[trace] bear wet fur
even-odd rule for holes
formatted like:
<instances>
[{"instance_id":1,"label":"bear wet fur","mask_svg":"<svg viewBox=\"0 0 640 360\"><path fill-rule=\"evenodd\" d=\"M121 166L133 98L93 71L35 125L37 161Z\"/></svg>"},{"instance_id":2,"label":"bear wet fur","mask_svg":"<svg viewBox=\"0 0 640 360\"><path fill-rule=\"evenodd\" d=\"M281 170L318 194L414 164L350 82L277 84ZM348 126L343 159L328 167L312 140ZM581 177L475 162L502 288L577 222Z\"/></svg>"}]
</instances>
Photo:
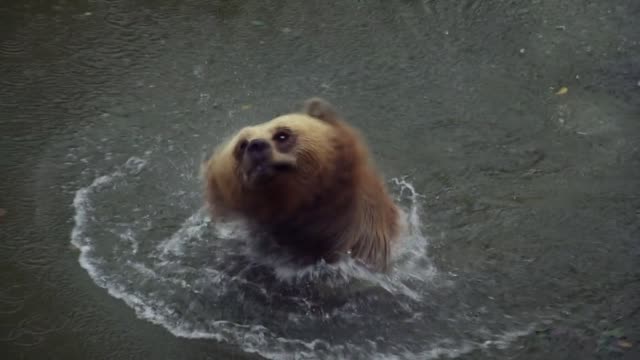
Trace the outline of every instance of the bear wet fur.
<instances>
[{"instance_id":1,"label":"bear wet fur","mask_svg":"<svg viewBox=\"0 0 640 360\"><path fill-rule=\"evenodd\" d=\"M377 270L388 271L392 246L401 232L400 211L389 195L382 179L376 170L365 142L360 133L341 118L331 104L319 98L313 98L306 101L302 112L284 115L258 125L245 127L217 148L203 166L206 200L213 220L225 217L240 217L248 221L253 228L258 229L295 257L306 263L324 260L330 263L347 254Z\"/></svg>"}]
</instances>

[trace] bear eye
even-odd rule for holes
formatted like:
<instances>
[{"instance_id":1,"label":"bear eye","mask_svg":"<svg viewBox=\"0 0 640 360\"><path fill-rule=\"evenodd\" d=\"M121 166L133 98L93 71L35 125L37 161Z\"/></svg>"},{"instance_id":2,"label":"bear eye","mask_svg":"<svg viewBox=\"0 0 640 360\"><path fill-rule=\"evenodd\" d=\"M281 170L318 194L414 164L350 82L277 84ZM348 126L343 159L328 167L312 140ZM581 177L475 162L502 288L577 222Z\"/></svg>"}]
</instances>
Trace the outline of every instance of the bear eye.
<instances>
[{"instance_id":1,"label":"bear eye","mask_svg":"<svg viewBox=\"0 0 640 360\"><path fill-rule=\"evenodd\" d=\"M286 132L282 131L278 131L273 137L273 140L280 143L287 141L290 137L290 134Z\"/></svg>"}]
</instances>

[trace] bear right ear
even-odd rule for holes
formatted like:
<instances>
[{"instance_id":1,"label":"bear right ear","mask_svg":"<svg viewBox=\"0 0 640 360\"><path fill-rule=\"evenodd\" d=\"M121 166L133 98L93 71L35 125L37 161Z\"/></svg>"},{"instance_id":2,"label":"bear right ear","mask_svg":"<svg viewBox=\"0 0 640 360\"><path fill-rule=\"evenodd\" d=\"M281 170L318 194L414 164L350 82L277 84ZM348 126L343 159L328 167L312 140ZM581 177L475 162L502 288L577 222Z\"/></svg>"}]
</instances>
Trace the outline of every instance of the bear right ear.
<instances>
[{"instance_id":1,"label":"bear right ear","mask_svg":"<svg viewBox=\"0 0 640 360\"><path fill-rule=\"evenodd\" d=\"M305 101L303 109L304 113L312 117L331 123L335 123L339 121L339 116L337 112L331 104L327 101L323 99L317 97L313 97Z\"/></svg>"}]
</instances>

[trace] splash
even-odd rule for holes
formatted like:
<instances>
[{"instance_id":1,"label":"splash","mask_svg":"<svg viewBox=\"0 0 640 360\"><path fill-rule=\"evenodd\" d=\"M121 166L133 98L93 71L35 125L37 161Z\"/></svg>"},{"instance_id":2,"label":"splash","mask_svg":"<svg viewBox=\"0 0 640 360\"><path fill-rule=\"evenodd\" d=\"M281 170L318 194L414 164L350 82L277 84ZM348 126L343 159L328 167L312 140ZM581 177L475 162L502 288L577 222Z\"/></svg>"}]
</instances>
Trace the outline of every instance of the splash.
<instances>
[{"instance_id":1,"label":"splash","mask_svg":"<svg viewBox=\"0 0 640 360\"><path fill-rule=\"evenodd\" d=\"M466 317L442 319L430 316L447 310L436 299L441 288L437 279L441 276L428 256L429 242L422 229L420 204L423 198L405 178L392 179L393 193L403 208L407 231L393 257L392 271L388 274L373 273L350 259L334 264L320 263L303 269L287 267L276 257L256 257L248 247L249 236L243 222L212 223L194 195L193 201L184 201L189 188L171 189L147 186L142 179L162 177L162 166L150 167L148 159L132 157L108 175L97 177L87 186L76 191L73 203L75 212L71 243L80 250L79 262L96 284L135 310L138 317L162 326L177 337L211 339L236 345L247 352L275 359L294 354L300 359L432 359L444 356L453 357L479 349L502 346L515 340L521 332L487 333L486 329L474 323L465 323ZM460 336L458 326L477 326L477 336L471 339ZM167 204L179 204L172 211L167 211Z\"/></svg>"}]
</instances>

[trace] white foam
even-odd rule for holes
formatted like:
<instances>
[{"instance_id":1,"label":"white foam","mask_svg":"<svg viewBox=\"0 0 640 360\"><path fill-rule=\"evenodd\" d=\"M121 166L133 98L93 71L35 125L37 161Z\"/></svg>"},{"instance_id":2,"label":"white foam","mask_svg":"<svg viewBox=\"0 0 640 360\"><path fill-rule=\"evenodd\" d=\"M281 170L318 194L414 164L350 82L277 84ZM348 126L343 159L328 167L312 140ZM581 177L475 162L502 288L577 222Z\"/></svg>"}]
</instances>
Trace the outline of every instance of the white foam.
<instances>
[{"instance_id":1,"label":"white foam","mask_svg":"<svg viewBox=\"0 0 640 360\"><path fill-rule=\"evenodd\" d=\"M205 213L205 209L202 208L184 221L184 222L177 232L167 239L163 241L157 246L157 250L161 252L161 256L165 256L168 254L179 255L183 254L183 247L185 244L185 240L196 239L200 239L209 220Z\"/></svg>"},{"instance_id":2,"label":"white foam","mask_svg":"<svg viewBox=\"0 0 640 360\"><path fill-rule=\"evenodd\" d=\"M136 238L134 233L131 229L127 229L117 235L121 236L120 237L130 243L132 253L136 255L139 249L139 244Z\"/></svg>"},{"instance_id":3,"label":"white foam","mask_svg":"<svg viewBox=\"0 0 640 360\"><path fill-rule=\"evenodd\" d=\"M408 360L425 360L445 358L455 358L477 350L486 350L494 347L500 349L504 349L508 347L515 341L522 337L530 335L536 327L532 324L522 329L518 330L510 331L491 336L491 339L481 342L467 341L463 341L457 344L455 342L448 339L437 342L429 349L423 351L415 352L404 350L400 350L396 353L392 354L386 354L378 353L371 357L371 359L386 360L395 360L399 359Z\"/></svg>"},{"instance_id":4,"label":"white foam","mask_svg":"<svg viewBox=\"0 0 640 360\"><path fill-rule=\"evenodd\" d=\"M124 166L128 171L129 174L133 175L137 174L147 165L147 161L141 158L137 157L130 157L126 162Z\"/></svg>"}]
</instances>

